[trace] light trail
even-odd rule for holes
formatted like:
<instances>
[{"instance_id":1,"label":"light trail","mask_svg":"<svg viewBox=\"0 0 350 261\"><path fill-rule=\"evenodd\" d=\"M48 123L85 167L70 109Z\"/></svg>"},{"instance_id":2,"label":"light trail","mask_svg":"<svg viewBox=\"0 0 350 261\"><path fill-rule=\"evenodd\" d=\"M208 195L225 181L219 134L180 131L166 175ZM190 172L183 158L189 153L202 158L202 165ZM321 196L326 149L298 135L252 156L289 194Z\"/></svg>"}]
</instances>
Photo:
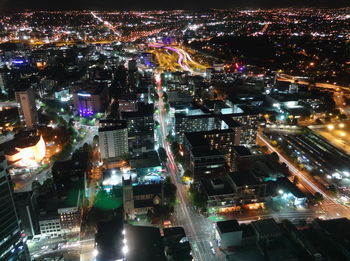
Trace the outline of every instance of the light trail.
<instances>
[{"instance_id":1,"label":"light trail","mask_svg":"<svg viewBox=\"0 0 350 261\"><path fill-rule=\"evenodd\" d=\"M115 31L115 27L107 21L106 21L99 17L93 12L91 12L91 15L100 22L104 24L104 26L105 26L109 29L115 34L119 37L121 36L120 31L119 33L116 29Z\"/></svg>"},{"instance_id":2,"label":"light trail","mask_svg":"<svg viewBox=\"0 0 350 261\"><path fill-rule=\"evenodd\" d=\"M259 134L257 136L271 151L276 152L280 159L280 161L284 162L289 168L290 171L295 175L296 175L301 178L301 180L308 186L304 186L312 193L313 193L317 192L323 195L325 199L329 200L333 203L340 204L325 193L317 186L312 182L300 171L296 168L280 153L265 139Z\"/></svg>"},{"instance_id":3,"label":"light trail","mask_svg":"<svg viewBox=\"0 0 350 261\"><path fill-rule=\"evenodd\" d=\"M162 144L166 151L168 156L168 164L170 171L172 182L176 185L178 194L180 201L180 207L183 214L187 222L188 227L190 231L190 235L196 240L196 231L190 214L186 206L187 202L185 195L184 197L184 192L179 183L177 179L176 174L178 171L173 155L171 151L168 143L166 140L166 124L163 117L164 109L164 104L162 100L162 91L161 78L159 74L155 75L155 80L156 80L159 97L158 106L159 104L159 117L161 129L162 130L161 137ZM202 256L205 252L205 251L200 244L197 244L199 251L195 251L193 248L193 252L197 256L196 260L200 260L202 261L207 259Z\"/></svg>"},{"instance_id":4,"label":"light trail","mask_svg":"<svg viewBox=\"0 0 350 261\"><path fill-rule=\"evenodd\" d=\"M203 75L204 73L199 72L192 69L188 62L188 60L194 65L198 68L203 69L207 68L206 67L194 61L188 53L184 50L178 47L168 46L163 44L155 43L151 43L153 44L149 44L149 47L165 49L175 52L179 57L177 61L177 62L181 68L185 71L188 71L195 75Z\"/></svg>"},{"instance_id":5,"label":"light trail","mask_svg":"<svg viewBox=\"0 0 350 261\"><path fill-rule=\"evenodd\" d=\"M301 84L306 85L311 84L307 81L303 80L302 81L303 77L292 76L290 75L280 73L278 74L277 75L277 79L278 81L291 82L291 83L295 81L296 80L298 80L298 83ZM347 91L350 91L350 87L342 86L328 83L324 83L319 82L315 83L315 87L320 88L335 90L339 89Z\"/></svg>"}]
</instances>

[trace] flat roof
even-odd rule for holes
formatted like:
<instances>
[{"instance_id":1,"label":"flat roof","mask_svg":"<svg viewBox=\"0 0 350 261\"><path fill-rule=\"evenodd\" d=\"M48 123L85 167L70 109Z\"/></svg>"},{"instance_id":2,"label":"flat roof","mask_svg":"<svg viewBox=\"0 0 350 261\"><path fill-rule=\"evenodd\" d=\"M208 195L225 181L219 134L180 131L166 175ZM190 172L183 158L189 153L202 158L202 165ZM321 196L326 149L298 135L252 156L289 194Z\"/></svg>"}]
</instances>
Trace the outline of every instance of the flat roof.
<instances>
[{"instance_id":1,"label":"flat roof","mask_svg":"<svg viewBox=\"0 0 350 261\"><path fill-rule=\"evenodd\" d=\"M279 234L281 233L281 229L280 228L274 219L270 218L271 219L265 219L254 221L251 223L254 229L258 235L263 235L261 236L275 234Z\"/></svg>"},{"instance_id":2,"label":"flat roof","mask_svg":"<svg viewBox=\"0 0 350 261\"><path fill-rule=\"evenodd\" d=\"M285 190L291 193L297 198L306 198L306 195L295 185L287 178L283 177L284 178L279 178L276 180L277 184L278 187L282 187Z\"/></svg>"},{"instance_id":3,"label":"flat roof","mask_svg":"<svg viewBox=\"0 0 350 261\"><path fill-rule=\"evenodd\" d=\"M159 228L148 226L127 226L125 229L126 233L125 233L129 250L127 257L128 261L165 261L166 259L164 252L164 247L162 237L161 237Z\"/></svg>"},{"instance_id":4,"label":"flat roof","mask_svg":"<svg viewBox=\"0 0 350 261\"><path fill-rule=\"evenodd\" d=\"M107 123L112 124L114 125L104 127L100 127L98 130L99 132L110 131L124 129L128 128L127 127L127 121L123 120L116 120L112 122L101 122L100 120L100 124L103 123L107 124Z\"/></svg>"},{"instance_id":5,"label":"flat roof","mask_svg":"<svg viewBox=\"0 0 350 261\"><path fill-rule=\"evenodd\" d=\"M234 146L233 148L236 153L240 156L248 156L252 155L252 154L248 148L244 146L240 145L241 146Z\"/></svg>"},{"instance_id":6,"label":"flat roof","mask_svg":"<svg viewBox=\"0 0 350 261\"><path fill-rule=\"evenodd\" d=\"M201 178L200 181L208 197L209 196L224 195L236 193L234 189L228 181L225 176L219 176L221 177L211 178ZM214 180L219 180L221 181L223 186L217 187L219 188L214 188L212 181Z\"/></svg>"},{"instance_id":7,"label":"flat roof","mask_svg":"<svg viewBox=\"0 0 350 261\"><path fill-rule=\"evenodd\" d=\"M238 187L245 186L255 185L259 184L259 183L254 176L250 171L246 171L244 172L236 171L238 172L233 172L228 174L228 175L231 179Z\"/></svg>"},{"instance_id":8,"label":"flat roof","mask_svg":"<svg viewBox=\"0 0 350 261\"><path fill-rule=\"evenodd\" d=\"M225 220L227 221L222 221L216 222L216 224L221 233L227 233L231 232L242 231L239 224L237 220Z\"/></svg>"}]
</instances>

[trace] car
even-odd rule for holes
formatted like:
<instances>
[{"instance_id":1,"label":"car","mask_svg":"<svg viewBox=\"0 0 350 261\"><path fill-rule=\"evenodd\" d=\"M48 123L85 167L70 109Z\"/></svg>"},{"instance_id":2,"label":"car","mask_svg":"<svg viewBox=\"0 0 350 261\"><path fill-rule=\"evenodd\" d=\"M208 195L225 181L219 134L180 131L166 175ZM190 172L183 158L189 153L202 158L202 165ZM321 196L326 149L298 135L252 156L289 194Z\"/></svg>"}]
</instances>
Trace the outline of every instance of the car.
<instances>
[{"instance_id":1,"label":"car","mask_svg":"<svg viewBox=\"0 0 350 261\"><path fill-rule=\"evenodd\" d=\"M212 246L211 251L211 253L214 255L216 255L216 252L214 248Z\"/></svg>"}]
</instances>

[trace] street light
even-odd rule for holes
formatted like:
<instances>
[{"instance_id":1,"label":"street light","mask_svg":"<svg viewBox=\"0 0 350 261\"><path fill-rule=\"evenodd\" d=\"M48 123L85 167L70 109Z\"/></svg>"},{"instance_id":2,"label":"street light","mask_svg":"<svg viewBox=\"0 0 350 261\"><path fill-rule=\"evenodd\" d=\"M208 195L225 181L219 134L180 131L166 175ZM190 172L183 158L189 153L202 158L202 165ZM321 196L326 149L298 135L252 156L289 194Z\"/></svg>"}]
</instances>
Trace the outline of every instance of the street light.
<instances>
[{"instance_id":1,"label":"street light","mask_svg":"<svg viewBox=\"0 0 350 261\"><path fill-rule=\"evenodd\" d=\"M95 249L93 251L93 256L96 257L97 257L98 253L98 251L99 250Z\"/></svg>"},{"instance_id":2,"label":"street light","mask_svg":"<svg viewBox=\"0 0 350 261\"><path fill-rule=\"evenodd\" d=\"M341 132L340 135L340 136L345 137L346 135L346 133L345 132Z\"/></svg>"},{"instance_id":3,"label":"street light","mask_svg":"<svg viewBox=\"0 0 350 261\"><path fill-rule=\"evenodd\" d=\"M345 127L344 123L340 123L339 126L340 128L344 128Z\"/></svg>"},{"instance_id":4,"label":"street light","mask_svg":"<svg viewBox=\"0 0 350 261\"><path fill-rule=\"evenodd\" d=\"M128 252L128 246L126 245L124 245L122 249L122 251L124 254L125 256Z\"/></svg>"},{"instance_id":5,"label":"street light","mask_svg":"<svg viewBox=\"0 0 350 261\"><path fill-rule=\"evenodd\" d=\"M329 130L333 130L334 129L334 125L330 124L332 125L328 125L327 127Z\"/></svg>"}]
</instances>

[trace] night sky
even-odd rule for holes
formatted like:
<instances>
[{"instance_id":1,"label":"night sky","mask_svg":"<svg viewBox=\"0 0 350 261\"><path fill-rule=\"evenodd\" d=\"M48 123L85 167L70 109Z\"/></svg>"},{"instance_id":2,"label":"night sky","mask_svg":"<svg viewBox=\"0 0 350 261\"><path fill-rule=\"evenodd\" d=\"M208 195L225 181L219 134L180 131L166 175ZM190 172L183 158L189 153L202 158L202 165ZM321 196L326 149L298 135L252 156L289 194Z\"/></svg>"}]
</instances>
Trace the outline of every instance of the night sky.
<instances>
[{"instance_id":1,"label":"night sky","mask_svg":"<svg viewBox=\"0 0 350 261\"><path fill-rule=\"evenodd\" d=\"M85 9L98 10L128 10L135 9L139 10L164 9L198 9L221 8L249 7L256 8L284 7L293 6L297 7L306 6L314 6L335 7L350 6L350 0L173 0L120 0L0 0L0 12L17 11L21 11L25 9L42 10L81 10Z\"/></svg>"}]
</instances>

